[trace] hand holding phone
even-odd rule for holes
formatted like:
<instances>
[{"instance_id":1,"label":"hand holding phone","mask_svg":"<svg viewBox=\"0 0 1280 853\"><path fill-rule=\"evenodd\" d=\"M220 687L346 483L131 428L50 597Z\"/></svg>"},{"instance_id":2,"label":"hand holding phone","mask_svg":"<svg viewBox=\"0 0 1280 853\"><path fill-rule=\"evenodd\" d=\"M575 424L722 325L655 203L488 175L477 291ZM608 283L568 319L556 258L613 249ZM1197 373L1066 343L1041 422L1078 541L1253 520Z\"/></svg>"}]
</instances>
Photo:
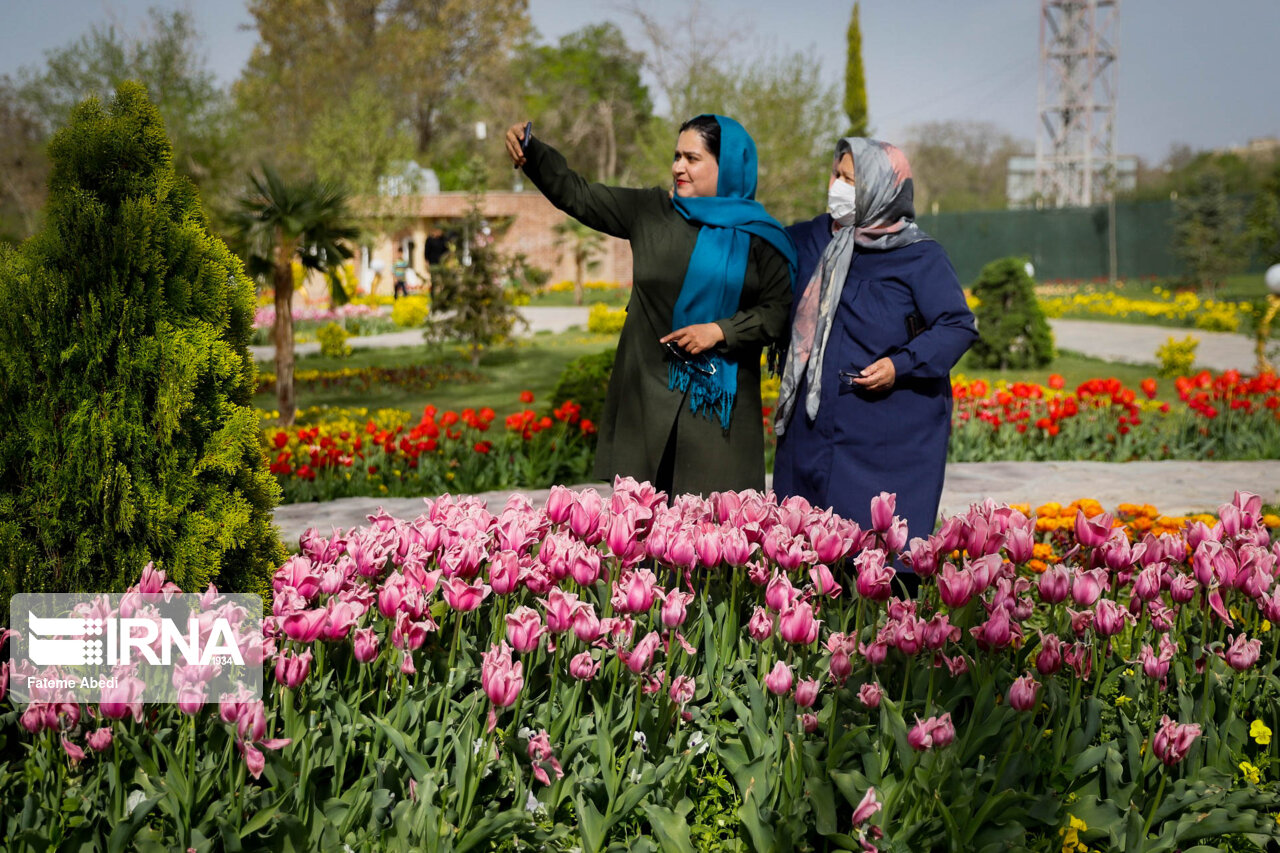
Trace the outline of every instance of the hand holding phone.
<instances>
[{"instance_id":1,"label":"hand holding phone","mask_svg":"<svg viewBox=\"0 0 1280 853\"><path fill-rule=\"evenodd\" d=\"M527 149L529 143L531 139L532 121L527 121L524 126L523 132L520 141L520 153L523 155ZM519 169L520 163L513 164L513 169Z\"/></svg>"}]
</instances>

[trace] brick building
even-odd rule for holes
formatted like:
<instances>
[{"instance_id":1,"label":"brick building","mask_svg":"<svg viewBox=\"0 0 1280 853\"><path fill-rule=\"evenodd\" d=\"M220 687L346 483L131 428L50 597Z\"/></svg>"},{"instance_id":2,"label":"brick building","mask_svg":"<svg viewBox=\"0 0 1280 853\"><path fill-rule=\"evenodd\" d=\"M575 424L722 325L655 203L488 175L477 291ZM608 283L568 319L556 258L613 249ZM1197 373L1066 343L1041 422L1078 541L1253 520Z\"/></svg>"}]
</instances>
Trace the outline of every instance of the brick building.
<instances>
[{"instance_id":1,"label":"brick building","mask_svg":"<svg viewBox=\"0 0 1280 853\"><path fill-rule=\"evenodd\" d=\"M463 233L463 222L471 197L467 192L441 192L427 195L407 196L379 202L395 206L383 219L387 229L375 238L372 245L357 252L354 262L361 290L390 295L393 287L391 272L397 244L405 248L413 268L424 271L428 268L424 253L427 236L436 228L454 236L455 251L465 252L467 243L474 236ZM523 254L531 265L549 272L548 282L571 280L574 274L572 258L556 245L555 225L569 218L537 192L488 192L483 199L480 210L499 235L497 245L504 252ZM597 268L588 274L591 280L630 282L632 260L629 244L623 240L605 237Z\"/></svg>"}]
</instances>

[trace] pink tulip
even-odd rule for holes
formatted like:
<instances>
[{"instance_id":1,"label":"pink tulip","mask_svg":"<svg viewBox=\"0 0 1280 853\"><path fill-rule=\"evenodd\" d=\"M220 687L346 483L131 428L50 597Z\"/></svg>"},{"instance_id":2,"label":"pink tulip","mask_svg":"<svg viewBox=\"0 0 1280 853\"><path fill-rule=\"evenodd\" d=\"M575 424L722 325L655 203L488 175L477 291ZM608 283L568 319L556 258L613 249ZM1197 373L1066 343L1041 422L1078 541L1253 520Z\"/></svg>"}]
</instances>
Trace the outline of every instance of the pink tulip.
<instances>
[{"instance_id":1,"label":"pink tulip","mask_svg":"<svg viewBox=\"0 0 1280 853\"><path fill-rule=\"evenodd\" d=\"M1124 609L1113 600L1104 598L1098 601L1094 613L1093 626L1100 636L1107 637L1113 636L1123 630L1127 622L1133 621L1133 617Z\"/></svg>"},{"instance_id":2,"label":"pink tulip","mask_svg":"<svg viewBox=\"0 0 1280 853\"><path fill-rule=\"evenodd\" d=\"M618 653L620 658L630 671L638 675L650 667L655 652L660 642L661 636L655 631L648 634L644 637L629 651L620 650Z\"/></svg>"},{"instance_id":3,"label":"pink tulip","mask_svg":"<svg viewBox=\"0 0 1280 853\"><path fill-rule=\"evenodd\" d=\"M869 682L862 685L858 692L859 701L866 707L870 709L878 708L885 692L877 683Z\"/></svg>"},{"instance_id":4,"label":"pink tulip","mask_svg":"<svg viewBox=\"0 0 1280 853\"><path fill-rule=\"evenodd\" d=\"M404 575L398 572L394 572L382 582L377 591L377 606L379 611L384 618L393 620L406 594L406 581Z\"/></svg>"},{"instance_id":5,"label":"pink tulip","mask_svg":"<svg viewBox=\"0 0 1280 853\"><path fill-rule=\"evenodd\" d=\"M941 556L939 550L940 544L937 537L932 536L927 539L913 538L910 543L908 555L904 555L904 560L920 578L932 577L937 573L939 560Z\"/></svg>"},{"instance_id":6,"label":"pink tulip","mask_svg":"<svg viewBox=\"0 0 1280 853\"><path fill-rule=\"evenodd\" d=\"M693 593L688 593L675 589L666 592L658 591L664 603L661 609L661 619L664 626L670 628L674 628L683 624L687 617L687 606L695 597Z\"/></svg>"},{"instance_id":7,"label":"pink tulip","mask_svg":"<svg viewBox=\"0 0 1280 853\"><path fill-rule=\"evenodd\" d=\"M1255 664L1259 658L1261 649L1261 640L1257 639L1249 640L1243 632L1234 637L1230 645L1225 651L1220 653L1224 660L1234 669L1241 672L1247 670Z\"/></svg>"},{"instance_id":8,"label":"pink tulip","mask_svg":"<svg viewBox=\"0 0 1280 853\"><path fill-rule=\"evenodd\" d=\"M606 525L604 541L610 552L624 562L643 555L644 551L638 535L638 517L635 507L631 507L626 511L611 514Z\"/></svg>"},{"instance_id":9,"label":"pink tulip","mask_svg":"<svg viewBox=\"0 0 1280 853\"><path fill-rule=\"evenodd\" d=\"M1189 575L1181 574L1174 574L1170 582L1169 590L1171 600L1177 604L1186 604L1194 599L1197 588L1196 580Z\"/></svg>"},{"instance_id":10,"label":"pink tulip","mask_svg":"<svg viewBox=\"0 0 1280 853\"><path fill-rule=\"evenodd\" d=\"M1176 650L1176 646L1169 647L1165 644L1170 642L1167 637L1162 638L1161 652L1157 655L1150 645L1144 644L1139 655L1139 661L1143 668L1144 674L1149 678L1163 681L1167 675L1173 655Z\"/></svg>"},{"instance_id":11,"label":"pink tulip","mask_svg":"<svg viewBox=\"0 0 1280 853\"><path fill-rule=\"evenodd\" d=\"M804 645L811 644L817 640L819 628L819 622L815 620L812 607L808 602L798 601L784 608L779 617L779 634L784 641L795 644Z\"/></svg>"},{"instance_id":12,"label":"pink tulip","mask_svg":"<svg viewBox=\"0 0 1280 853\"><path fill-rule=\"evenodd\" d=\"M1037 695L1041 685L1029 673L1016 679L1009 689L1008 698L1010 706L1019 711L1032 711L1036 706Z\"/></svg>"},{"instance_id":13,"label":"pink tulip","mask_svg":"<svg viewBox=\"0 0 1280 853\"><path fill-rule=\"evenodd\" d=\"M450 607L456 611L467 612L477 609L493 590L485 583L469 584L460 577L452 577L442 581L440 587L442 596Z\"/></svg>"},{"instance_id":14,"label":"pink tulip","mask_svg":"<svg viewBox=\"0 0 1280 853\"><path fill-rule=\"evenodd\" d=\"M1015 637L1021 638L1022 633L1020 627L1012 623L1008 611L1002 608L996 608L985 622L969 630L975 638L980 648L989 651L1001 649L1010 646Z\"/></svg>"},{"instance_id":15,"label":"pink tulip","mask_svg":"<svg viewBox=\"0 0 1280 853\"><path fill-rule=\"evenodd\" d=\"M1175 611L1159 601L1151 601L1146 606L1154 629L1159 632L1166 632L1172 629L1174 621L1177 615Z\"/></svg>"},{"instance_id":16,"label":"pink tulip","mask_svg":"<svg viewBox=\"0 0 1280 853\"><path fill-rule=\"evenodd\" d=\"M843 684L851 674L853 669L851 657L849 651L840 649L832 652L828 666L831 678L840 684Z\"/></svg>"},{"instance_id":17,"label":"pink tulip","mask_svg":"<svg viewBox=\"0 0 1280 853\"><path fill-rule=\"evenodd\" d=\"M1071 575L1064 565L1059 564L1049 568L1038 577L1037 586L1041 600L1049 604L1061 603L1069 596L1071 584Z\"/></svg>"},{"instance_id":18,"label":"pink tulip","mask_svg":"<svg viewBox=\"0 0 1280 853\"><path fill-rule=\"evenodd\" d=\"M573 491L562 485L555 485L550 488L545 509L548 518L555 524L561 524L568 520L570 511L577 497Z\"/></svg>"},{"instance_id":19,"label":"pink tulip","mask_svg":"<svg viewBox=\"0 0 1280 853\"><path fill-rule=\"evenodd\" d=\"M1016 565L1024 563L1032 558L1034 543L1034 528L1019 527L1010 529L1006 534L1005 547L1009 560Z\"/></svg>"},{"instance_id":20,"label":"pink tulip","mask_svg":"<svg viewBox=\"0 0 1280 853\"><path fill-rule=\"evenodd\" d=\"M748 623L747 629L750 636L758 642L762 642L772 636L774 628L773 620L768 610L757 605Z\"/></svg>"},{"instance_id":21,"label":"pink tulip","mask_svg":"<svg viewBox=\"0 0 1280 853\"><path fill-rule=\"evenodd\" d=\"M657 578L650 569L639 569L625 572L614 585L612 596L613 608L620 613L645 613L651 609L656 598Z\"/></svg>"},{"instance_id":22,"label":"pink tulip","mask_svg":"<svg viewBox=\"0 0 1280 853\"><path fill-rule=\"evenodd\" d=\"M696 546L694 529L688 527L681 527L668 539L666 551L662 558L669 565L691 570L698 565L698 552Z\"/></svg>"},{"instance_id":23,"label":"pink tulip","mask_svg":"<svg viewBox=\"0 0 1280 853\"><path fill-rule=\"evenodd\" d=\"M767 607L774 612L779 612L797 598L800 593L794 588L786 574L775 571L765 590L765 602Z\"/></svg>"},{"instance_id":24,"label":"pink tulip","mask_svg":"<svg viewBox=\"0 0 1280 853\"><path fill-rule=\"evenodd\" d=\"M798 681L796 685L795 700L798 706L804 708L809 708L813 706L820 692L820 682L812 678L809 678Z\"/></svg>"},{"instance_id":25,"label":"pink tulip","mask_svg":"<svg viewBox=\"0 0 1280 853\"><path fill-rule=\"evenodd\" d=\"M523 654L531 652L539 647L541 639L546 630L542 623L540 614L535 610L526 606L521 606L505 617L507 639L515 650Z\"/></svg>"},{"instance_id":26,"label":"pink tulip","mask_svg":"<svg viewBox=\"0 0 1280 853\"><path fill-rule=\"evenodd\" d=\"M312 659L312 653L308 650L300 655L285 649L276 657L275 675L276 681L288 688L293 689L301 685L308 676Z\"/></svg>"},{"instance_id":27,"label":"pink tulip","mask_svg":"<svg viewBox=\"0 0 1280 853\"><path fill-rule=\"evenodd\" d=\"M917 716L916 723L908 734L908 743L914 750L921 751L937 747L944 747L952 742L955 737L955 731L949 712L935 717L931 717L923 721Z\"/></svg>"},{"instance_id":28,"label":"pink tulip","mask_svg":"<svg viewBox=\"0 0 1280 853\"><path fill-rule=\"evenodd\" d=\"M585 681L593 679L600 669L600 664L594 661L589 651L584 651L574 656L571 660L569 666L570 675L576 679Z\"/></svg>"},{"instance_id":29,"label":"pink tulip","mask_svg":"<svg viewBox=\"0 0 1280 853\"><path fill-rule=\"evenodd\" d=\"M1092 672L1093 660L1092 646L1077 642L1066 647L1063 653L1063 657L1068 666L1070 666L1077 677L1082 680L1087 680Z\"/></svg>"},{"instance_id":30,"label":"pink tulip","mask_svg":"<svg viewBox=\"0 0 1280 853\"><path fill-rule=\"evenodd\" d=\"M329 616L327 609L320 608L293 613L285 616L281 626L284 633L289 639L299 642L308 644L313 643L320 638Z\"/></svg>"},{"instance_id":31,"label":"pink tulip","mask_svg":"<svg viewBox=\"0 0 1280 853\"><path fill-rule=\"evenodd\" d=\"M878 801L875 788L870 786L854 812L852 820L854 827L858 827L865 823L876 813L881 810L882 804Z\"/></svg>"},{"instance_id":32,"label":"pink tulip","mask_svg":"<svg viewBox=\"0 0 1280 853\"><path fill-rule=\"evenodd\" d=\"M365 607L339 597L329 599L325 607L326 619L321 631L321 638L328 640L341 640L346 638L357 621L365 613Z\"/></svg>"},{"instance_id":33,"label":"pink tulip","mask_svg":"<svg viewBox=\"0 0 1280 853\"><path fill-rule=\"evenodd\" d=\"M504 708L514 704L524 685L522 662L512 662L511 650L505 642L501 642L482 655L482 668L481 679L482 687L493 705L499 708Z\"/></svg>"},{"instance_id":34,"label":"pink tulip","mask_svg":"<svg viewBox=\"0 0 1280 853\"><path fill-rule=\"evenodd\" d=\"M427 633L437 627L429 621L418 622L411 619L407 613L401 611L397 615L395 624L392 631L392 642L393 646L411 651L420 648L425 642Z\"/></svg>"},{"instance_id":35,"label":"pink tulip","mask_svg":"<svg viewBox=\"0 0 1280 853\"><path fill-rule=\"evenodd\" d=\"M565 591L558 587L550 589L547 598L542 601L547 615L546 624L549 631L556 634L562 633L573 627L574 619L579 609L584 606L576 594Z\"/></svg>"},{"instance_id":36,"label":"pink tulip","mask_svg":"<svg viewBox=\"0 0 1280 853\"><path fill-rule=\"evenodd\" d=\"M1208 540L1219 540L1221 533L1219 528L1209 526L1202 521L1197 521L1186 528L1187 543L1191 548L1193 552L1198 549L1201 542Z\"/></svg>"},{"instance_id":37,"label":"pink tulip","mask_svg":"<svg viewBox=\"0 0 1280 853\"><path fill-rule=\"evenodd\" d=\"M573 616L572 628L576 637L584 643L593 643L602 635L602 625L596 614L593 606L589 603L582 603Z\"/></svg>"},{"instance_id":38,"label":"pink tulip","mask_svg":"<svg viewBox=\"0 0 1280 853\"><path fill-rule=\"evenodd\" d=\"M243 754L246 766L251 776L255 779L259 779L265 767L265 755L251 743L245 742L239 742L238 745Z\"/></svg>"},{"instance_id":39,"label":"pink tulip","mask_svg":"<svg viewBox=\"0 0 1280 853\"><path fill-rule=\"evenodd\" d=\"M705 521L695 530L694 543L698 563L704 567L714 567L720 564L723 557L722 537L720 528L716 525Z\"/></svg>"},{"instance_id":40,"label":"pink tulip","mask_svg":"<svg viewBox=\"0 0 1280 853\"><path fill-rule=\"evenodd\" d=\"M673 680L669 691L669 695L672 701L676 704L682 706L686 704L694 698L695 692L695 683L693 678L689 676L678 676Z\"/></svg>"},{"instance_id":41,"label":"pink tulip","mask_svg":"<svg viewBox=\"0 0 1280 853\"><path fill-rule=\"evenodd\" d=\"M1078 511L1074 523L1076 538L1083 547L1095 548L1104 544L1110 536L1113 525L1114 519L1110 514L1104 513L1088 518L1083 511Z\"/></svg>"},{"instance_id":42,"label":"pink tulip","mask_svg":"<svg viewBox=\"0 0 1280 853\"><path fill-rule=\"evenodd\" d=\"M846 541L834 527L829 525L816 524L810 526L807 533L809 539L817 561L823 564L831 564L842 558L846 552Z\"/></svg>"},{"instance_id":43,"label":"pink tulip","mask_svg":"<svg viewBox=\"0 0 1280 853\"><path fill-rule=\"evenodd\" d=\"M141 720L142 708L141 697L145 684L137 677L127 676L120 679L117 686L102 688L100 696L100 711L103 716L113 719L122 719L131 714L136 722Z\"/></svg>"},{"instance_id":44,"label":"pink tulip","mask_svg":"<svg viewBox=\"0 0 1280 853\"><path fill-rule=\"evenodd\" d=\"M603 500L596 489L587 489L578 494L569 511L568 526L573 534L592 546L603 538L603 532L599 526L604 508Z\"/></svg>"},{"instance_id":45,"label":"pink tulip","mask_svg":"<svg viewBox=\"0 0 1280 853\"><path fill-rule=\"evenodd\" d=\"M872 528L875 532L883 533L889 530L892 525L896 507L896 494L881 491L878 496L873 498L871 502L871 518Z\"/></svg>"},{"instance_id":46,"label":"pink tulip","mask_svg":"<svg viewBox=\"0 0 1280 853\"><path fill-rule=\"evenodd\" d=\"M891 583L895 573L892 567L885 564L885 552L878 549L869 549L861 552L853 561L857 570L856 585L858 595L869 600L882 602L888 599L892 593Z\"/></svg>"},{"instance_id":47,"label":"pink tulip","mask_svg":"<svg viewBox=\"0 0 1280 853\"><path fill-rule=\"evenodd\" d=\"M1172 721L1166 714L1161 720L1160 725L1153 739L1152 746L1153 753L1167 766L1174 766L1185 758L1195 740L1202 733L1199 724L1179 724Z\"/></svg>"},{"instance_id":48,"label":"pink tulip","mask_svg":"<svg viewBox=\"0 0 1280 853\"><path fill-rule=\"evenodd\" d=\"M354 632L352 640L353 644L353 654L356 660L361 663L368 663L378 658L380 638L372 628L363 628Z\"/></svg>"},{"instance_id":49,"label":"pink tulip","mask_svg":"<svg viewBox=\"0 0 1280 853\"><path fill-rule=\"evenodd\" d=\"M793 536L784 525L779 524L769 530L761 547L767 557L775 563L784 571L793 571L816 559L816 555L804 547L806 543L803 537Z\"/></svg>"},{"instance_id":50,"label":"pink tulip","mask_svg":"<svg viewBox=\"0 0 1280 853\"><path fill-rule=\"evenodd\" d=\"M957 570L953 564L947 563L942 568L941 572L937 576L937 583L941 602L953 610L962 608L969 603L975 593L975 585L972 573L968 569Z\"/></svg>"},{"instance_id":51,"label":"pink tulip","mask_svg":"<svg viewBox=\"0 0 1280 853\"><path fill-rule=\"evenodd\" d=\"M89 733L86 738L87 743L91 750L101 753L110 748L113 736L112 731L110 727L101 727Z\"/></svg>"},{"instance_id":52,"label":"pink tulip","mask_svg":"<svg viewBox=\"0 0 1280 853\"><path fill-rule=\"evenodd\" d=\"M721 531L721 546L723 559L729 566L737 568L747 565L757 547L748 540L744 532L737 528L728 528Z\"/></svg>"},{"instance_id":53,"label":"pink tulip","mask_svg":"<svg viewBox=\"0 0 1280 853\"><path fill-rule=\"evenodd\" d=\"M1234 624L1224 603L1219 589L1214 588L1208 593L1207 600L1210 611L1216 618L1230 628L1234 628Z\"/></svg>"},{"instance_id":54,"label":"pink tulip","mask_svg":"<svg viewBox=\"0 0 1280 853\"><path fill-rule=\"evenodd\" d=\"M816 713L802 713L797 718L804 732L810 734L816 732L819 726L819 721Z\"/></svg>"},{"instance_id":55,"label":"pink tulip","mask_svg":"<svg viewBox=\"0 0 1280 853\"><path fill-rule=\"evenodd\" d=\"M600 579L602 572L601 556L599 551L580 542L574 542L566 549L566 560L568 573L579 586L586 587L594 586ZM622 558L630 563L630 557Z\"/></svg>"},{"instance_id":56,"label":"pink tulip","mask_svg":"<svg viewBox=\"0 0 1280 853\"><path fill-rule=\"evenodd\" d=\"M489 566L489 585L495 595L508 595L514 592L518 587L524 571L517 553L511 550L502 550L493 556Z\"/></svg>"},{"instance_id":57,"label":"pink tulip","mask_svg":"<svg viewBox=\"0 0 1280 853\"><path fill-rule=\"evenodd\" d=\"M775 695L780 696L786 695L791 689L793 682L793 676L791 668L779 659L765 679L765 687Z\"/></svg>"},{"instance_id":58,"label":"pink tulip","mask_svg":"<svg viewBox=\"0 0 1280 853\"><path fill-rule=\"evenodd\" d=\"M1216 566L1217 558L1222 554L1224 549L1220 543L1214 540L1204 540L1195 550L1193 554L1193 574L1199 584L1207 588L1213 585L1218 578Z\"/></svg>"},{"instance_id":59,"label":"pink tulip","mask_svg":"<svg viewBox=\"0 0 1280 853\"><path fill-rule=\"evenodd\" d=\"M1078 569L1072 582L1071 596L1077 605L1084 607L1092 606L1098 600L1106 586L1106 572L1100 568L1087 571Z\"/></svg>"},{"instance_id":60,"label":"pink tulip","mask_svg":"<svg viewBox=\"0 0 1280 853\"><path fill-rule=\"evenodd\" d=\"M1061 640L1057 635L1051 634L1047 636L1041 636L1041 647L1036 657L1035 663L1037 671L1042 675L1051 675L1059 671L1062 665Z\"/></svg>"},{"instance_id":61,"label":"pink tulip","mask_svg":"<svg viewBox=\"0 0 1280 853\"><path fill-rule=\"evenodd\" d=\"M1146 567L1139 572L1133 583L1133 595L1144 601L1151 601L1158 597L1161 591L1161 570L1159 565L1152 565Z\"/></svg>"},{"instance_id":62,"label":"pink tulip","mask_svg":"<svg viewBox=\"0 0 1280 853\"><path fill-rule=\"evenodd\" d=\"M883 640L878 639L870 644L860 644L859 651L865 660L873 667L878 666L883 663L887 656L888 648L888 644Z\"/></svg>"},{"instance_id":63,"label":"pink tulip","mask_svg":"<svg viewBox=\"0 0 1280 853\"><path fill-rule=\"evenodd\" d=\"M932 650L940 650L949 642L958 642L961 636L961 629L957 626L951 624L948 615L943 613L936 613L928 622L924 623L923 634L924 645Z\"/></svg>"},{"instance_id":64,"label":"pink tulip","mask_svg":"<svg viewBox=\"0 0 1280 853\"><path fill-rule=\"evenodd\" d=\"M825 564L819 563L809 568L810 578L818 594L834 598L839 597L843 591L842 587L834 578L829 567Z\"/></svg>"}]
</instances>

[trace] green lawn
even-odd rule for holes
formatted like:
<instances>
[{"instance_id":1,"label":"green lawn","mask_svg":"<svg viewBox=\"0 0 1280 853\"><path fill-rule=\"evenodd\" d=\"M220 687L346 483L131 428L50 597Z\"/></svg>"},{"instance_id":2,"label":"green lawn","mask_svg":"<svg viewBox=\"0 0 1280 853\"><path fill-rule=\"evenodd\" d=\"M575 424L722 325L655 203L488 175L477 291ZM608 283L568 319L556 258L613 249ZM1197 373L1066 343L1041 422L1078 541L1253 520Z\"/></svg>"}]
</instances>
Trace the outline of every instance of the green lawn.
<instances>
[{"instance_id":1,"label":"green lawn","mask_svg":"<svg viewBox=\"0 0 1280 853\"><path fill-rule=\"evenodd\" d=\"M616 337L569 332L561 334L540 334L485 353L474 377L465 352L456 347L427 346L374 350L357 350L346 360L316 356L299 358L295 369L331 371L346 368L432 365L445 378L431 390L407 389L392 385L375 386L372 390L298 387L299 408L323 405L341 407L394 408L417 412L430 403L443 410L490 406L502 415L519 409L519 392L529 390L535 394L538 406L549 402L550 394L566 364L578 356L602 351L616 344ZM973 367L967 355L953 373L971 379L1022 381L1046 384L1051 373L1061 374L1069 390L1089 379L1114 377L1135 390L1143 379L1155 376L1152 368L1109 362L1070 352L1062 352L1054 362L1042 369L1003 372ZM276 406L274 394L259 394L254 398L255 406L271 412ZM1170 380L1158 380L1161 398L1174 399L1175 393Z\"/></svg>"},{"instance_id":2,"label":"green lawn","mask_svg":"<svg viewBox=\"0 0 1280 853\"><path fill-rule=\"evenodd\" d=\"M584 305L588 306L599 303L615 308L626 306L631 293L630 287L620 287L607 289L585 289L584 294ZM537 307L562 307L575 305L573 292L539 292L531 297L530 305Z\"/></svg>"},{"instance_id":3,"label":"green lawn","mask_svg":"<svg viewBox=\"0 0 1280 853\"><path fill-rule=\"evenodd\" d=\"M319 405L344 407L395 408L418 412L429 403L442 409L491 406L501 415L520 409L519 395L522 390L532 390L539 404L547 401L563 368L576 357L616 346L616 337L570 332L558 335L540 334L485 353L477 370L478 382L470 377L472 369L466 352L461 347L424 346L389 349L357 349L346 359L313 356L298 358L295 371L315 370L330 371L346 368L435 365L444 373L461 372L467 375L460 381L444 381L429 390L406 389L393 385L376 386L373 390L314 389L299 383L297 396L299 409ZM258 408L270 411L276 408L275 394L257 394L253 401ZM271 364L262 364L263 370L271 370Z\"/></svg>"}]
</instances>

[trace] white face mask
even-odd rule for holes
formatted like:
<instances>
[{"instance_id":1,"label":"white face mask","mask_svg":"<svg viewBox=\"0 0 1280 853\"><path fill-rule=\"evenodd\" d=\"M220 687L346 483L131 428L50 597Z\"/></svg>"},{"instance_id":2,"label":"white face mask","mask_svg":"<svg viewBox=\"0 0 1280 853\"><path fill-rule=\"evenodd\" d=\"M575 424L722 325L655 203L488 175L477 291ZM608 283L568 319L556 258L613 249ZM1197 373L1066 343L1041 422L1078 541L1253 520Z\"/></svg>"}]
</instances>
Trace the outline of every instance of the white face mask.
<instances>
[{"instance_id":1,"label":"white face mask","mask_svg":"<svg viewBox=\"0 0 1280 853\"><path fill-rule=\"evenodd\" d=\"M828 210L834 221L845 228L855 224L857 215L856 200L856 187L841 179L836 179L829 188L828 197Z\"/></svg>"}]
</instances>

